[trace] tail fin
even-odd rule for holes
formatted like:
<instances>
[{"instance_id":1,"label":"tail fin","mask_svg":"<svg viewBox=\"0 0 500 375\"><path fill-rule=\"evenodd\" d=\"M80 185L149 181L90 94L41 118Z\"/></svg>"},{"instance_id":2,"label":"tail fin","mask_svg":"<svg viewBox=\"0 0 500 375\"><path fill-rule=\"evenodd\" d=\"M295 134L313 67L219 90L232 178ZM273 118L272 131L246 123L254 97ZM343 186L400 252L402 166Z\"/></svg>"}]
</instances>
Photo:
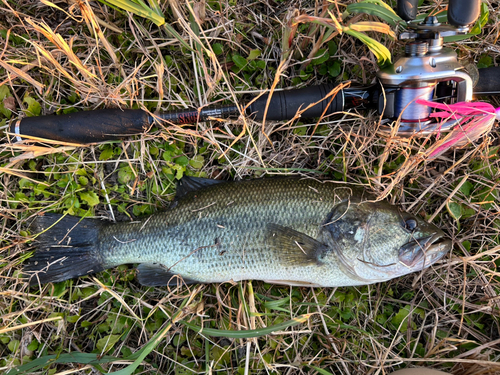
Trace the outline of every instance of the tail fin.
<instances>
[{"instance_id":1,"label":"tail fin","mask_svg":"<svg viewBox=\"0 0 500 375\"><path fill-rule=\"evenodd\" d=\"M30 278L30 284L35 285L39 283L58 282L103 270L102 262L98 250L97 242L99 229L103 222L92 219L82 219L78 217L66 216L52 214L48 214L36 218L33 227L35 233L41 233L36 239L38 243L38 248L33 257L29 259L23 273Z\"/></svg>"}]
</instances>

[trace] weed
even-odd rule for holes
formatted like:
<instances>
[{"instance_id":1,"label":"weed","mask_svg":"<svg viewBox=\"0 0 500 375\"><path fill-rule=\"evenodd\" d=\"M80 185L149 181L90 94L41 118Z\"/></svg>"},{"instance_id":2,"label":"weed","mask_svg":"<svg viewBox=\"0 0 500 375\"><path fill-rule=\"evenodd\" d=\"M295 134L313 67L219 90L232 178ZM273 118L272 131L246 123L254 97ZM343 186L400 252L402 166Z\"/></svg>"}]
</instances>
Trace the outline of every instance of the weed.
<instances>
[{"instance_id":1,"label":"weed","mask_svg":"<svg viewBox=\"0 0 500 375\"><path fill-rule=\"evenodd\" d=\"M0 370L5 372L17 366L21 373L174 373L351 374L386 373L401 367L425 365L455 373L499 373L500 226L499 189L500 180L499 135L495 131L476 144L450 151L430 162L418 159L434 138L394 139L377 134L377 115L352 111L315 123L300 119L279 123L255 123L250 118L220 119L188 126L157 122L147 133L118 142L84 146L43 142L12 143L12 136L5 134L0 150L0 217L2 234L0 252ZM399 51L399 45L390 38L398 22L393 12L369 1L370 15L359 13L359 2L301 2L281 1L275 2L130 2L132 14L105 4L77 1L67 4L4 1L0 17L0 126L5 126L22 114L27 116L61 114L104 107L143 108L152 112L224 103L233 104L263 89L355 80L367 84L374 79L378 64L388 59L387 51ZM385 283L360 287L315 289L272 285L260 281L148 289L138 284L133 266L121 266L101 273L59 283L29 287L21 275L22 264L35 250L30 224L37 215L54 212L129 222L167 208L174 195L176 182L186 175L230 180L290 173L318 176L359 184L443 228L455 242L454 252L431 269ZM484 2L480 24L484 30L458 47L460 56L484 67L498 64L499 21L491 15L498 10ZM430 1L420 9L426 12L439 10L442 3ZM366 32L380 23L387 24L377 33Z\"/></svg>"}]
</instances>

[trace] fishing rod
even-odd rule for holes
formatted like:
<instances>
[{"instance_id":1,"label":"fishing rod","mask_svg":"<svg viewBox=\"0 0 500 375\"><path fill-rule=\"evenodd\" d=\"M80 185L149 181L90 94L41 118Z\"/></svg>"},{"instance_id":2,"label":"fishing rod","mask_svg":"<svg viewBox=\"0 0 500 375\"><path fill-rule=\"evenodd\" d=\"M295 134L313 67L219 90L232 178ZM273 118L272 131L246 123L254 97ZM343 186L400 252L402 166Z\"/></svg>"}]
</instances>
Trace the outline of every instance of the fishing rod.
<instances>
[{"instance_id":1,"label":"fishing rod","mask_svg":"<svg viewBox=\"0 0 500 375\"><path fill-rule=\"evenodd\" d=\"M60 115L30 117L12 122L9 129L18 142L25 136L48 139L72 143L90 143L114 140L145 132L156 121L164 121L171 124L191 124L219 118L237 118L243 110L245 115L255 120L283 121L294 119L299 112L301 118L319 118L353 108L362 109L375 109L385 119L380 130L387 132L392 132L391 121L399 119L398 135L427 134L437 132L438 123L432 116L430 107L417 103L417 99L440 100L448 103L465 102L472 100L473 95L491 95L500 93L500 67L478 69L479 80L475 86L471 77L459 62L455 51L443 46L443 37L466 34L470 26L479 18L480 0L449 0L448 23L441 24L436 17L430 16L421 21L415 21L418 0L398 0L397 12L407 23L407 31L399 35L400 40L409 40L405 47L405 55L389 66L377 72L377 83L367 86L337 88L333 83L296 89L277 91L260 95L238 105L214 106L166 112L152 115L140 109L104 109ZM457 124L458 120L452 119L439 124L439 132L447 131Z\"/></svg>"},{"instance_id":2,"label":"fishing rod","mask_svg":"<svg viewBox=\"0 0 500 375\"><path fill-rule=\"evenodd\" d=\"M120 139L131 135L143 133L156 121L164 121L171 124L192 124L218 118L237 118L241 112L240 108L235 104L225 106L210 106L199 109L189 109L165 112L152 115L142 109L103 109L59 115L28 117L18 121L11 125L11 131L19 141L23 135L72 143L89 143ZM271 97L266 116L266 120L275 121L288 120L294 118L299 110L304 110L300 117L307 118L315 118L336 113L345 109L354 108L372 108L377 102L381 92L380 85L376 84L371 86L355 88L346 88L339 90L337 94L328 96L338 88L333 84L320 85L291 90L275 91ZM263 121L269 95L265 94L251 100L247 105L243 105L245 114L256 121Z\"/></svg>"}]
</instances>

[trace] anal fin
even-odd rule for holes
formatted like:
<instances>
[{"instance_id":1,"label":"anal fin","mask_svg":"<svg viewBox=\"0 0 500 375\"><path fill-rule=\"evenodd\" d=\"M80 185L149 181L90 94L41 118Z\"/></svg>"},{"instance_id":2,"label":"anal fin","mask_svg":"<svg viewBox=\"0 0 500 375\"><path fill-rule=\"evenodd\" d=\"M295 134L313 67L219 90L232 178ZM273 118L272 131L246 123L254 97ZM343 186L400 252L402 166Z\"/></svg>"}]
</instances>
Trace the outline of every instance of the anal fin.
<instances>
[{"instance_id":1,"label":"anal fin","mask_svg":"<svg viewBox=\"0 0 500 375\"><path fill-rule=\"evenodd\" d=\"M175 286L183 284L196 284L201 282L187 278L186 278L171 272L162 264L150 263L142 263L137 267L138 273L138 280L141 285L152 287L157 286Z\"/></svg>"}]
</instances>

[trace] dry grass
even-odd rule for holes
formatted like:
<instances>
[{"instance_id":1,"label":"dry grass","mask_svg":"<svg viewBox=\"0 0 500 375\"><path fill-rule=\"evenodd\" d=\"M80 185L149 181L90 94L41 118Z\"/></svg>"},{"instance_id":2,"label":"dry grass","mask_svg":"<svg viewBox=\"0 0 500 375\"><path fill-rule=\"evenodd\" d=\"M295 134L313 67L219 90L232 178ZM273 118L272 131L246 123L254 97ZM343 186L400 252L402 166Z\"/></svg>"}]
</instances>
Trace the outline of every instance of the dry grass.
<instances>
[{"instance_id":1,"label":"dry grass","mask_svg":"<svg viewBox=\"0 0 500 375\"><path fill-rule=\"evenodd\" d=\"M320 369L341 374L384 374L401 367L425 365L459 375L500 374L500 271L500 215L499 198L500 168L498 127L476 144L449 152L430 162L421 157L426 147L436 141L432 138L393 139L377 132L379 119L373 114L351 112L317 122L256 123L245 117L187 126L160 124L144 135L113 143L80 147L50 143L13 144L6 134L0 149L0 218L1 222L0 275L0 372L41 356L73 352L108 354L123 359L144 346L160 331L161 338L136 373L257 373L314 374ZM356 288L318 289L275 287L260 282L189 287L147 289L139 286L128 267L56 285L30 288L19 276L22 262L32 250L28 228L35 215L50 211L92 215L121 220L163 209L173 197L175 174L190 173L216 178L247 178L289 172L313 174L320 173L352 183L361 184L414 213L421 214L443 228L455 243L454 252L428 271L373 286ZM193 49L189 51L161 27L97 3L82 1L61 2L15 1L0 2L0 81L9 93L2 106L12 110L12 119L39 103L42 113L103 107L140 107L150 111L201 106L216 103L236 103L244 93L256 93L260 88L316 84L326 80L309 61L311 49L319 49L320 26L289 28L292 17L299 11L318 16L326 13L312 2L210 2L189 3L173 0L162 5L167 20ZM339 45L334 57L341 62L343 76L365 84L373 81L377 60L356 39L343 35L332 38ZM486 54L498 63L498 3L489 0L490 20L482 35L456 46L463 60L476 62ZM256 339L208 337L185 328L181 319L206 328L245 330L274 325L307 313L313 313L305 324ZM259 48L266 69L236 71L231 54L244 56ZM97 373L99 367L80 364L52 364L48 373ZM102 366L106 372L116 371L132 361L124 360ZM448 207L461 207L463 215L458 221L450 215ZM398 43L375 35L394 52ZM308 77L299 80L300 69L313 69ZM343 4L334 3L331 12L343 11ZM222 54L217 54L216 44L222 46Z\"/></svg>"}]
</instances>

